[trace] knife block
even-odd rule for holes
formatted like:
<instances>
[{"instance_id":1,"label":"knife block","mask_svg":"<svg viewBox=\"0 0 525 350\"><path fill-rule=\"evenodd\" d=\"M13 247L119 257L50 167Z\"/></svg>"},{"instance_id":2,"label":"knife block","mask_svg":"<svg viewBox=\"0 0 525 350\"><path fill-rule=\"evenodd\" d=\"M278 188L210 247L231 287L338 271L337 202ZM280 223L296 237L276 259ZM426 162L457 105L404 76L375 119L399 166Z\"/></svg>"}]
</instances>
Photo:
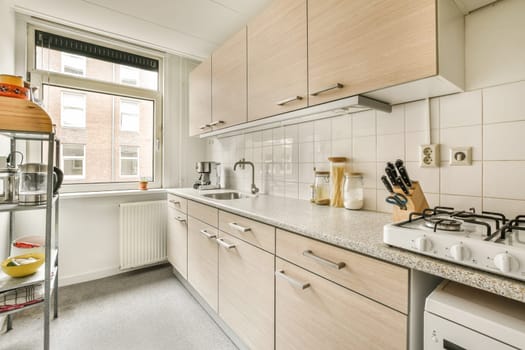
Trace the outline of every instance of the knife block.
<instances>
[{"instance_id":1,"label":"knife block","mask_svg":"<svg viewBox=\"0 0 525 350\"><path fill-rule=\"evenodd\" d=\"M420 185L418 181L412 181L412 187L409 188L409 194L404 196L407 196L406 210L401 209L397 206L393 206L393 221L396 222L408 220L410 213L415 212L421 212L429 207L428 203ZM398 185L393 187L395 193L404 194Z\"/></svg>"}]
</instances>

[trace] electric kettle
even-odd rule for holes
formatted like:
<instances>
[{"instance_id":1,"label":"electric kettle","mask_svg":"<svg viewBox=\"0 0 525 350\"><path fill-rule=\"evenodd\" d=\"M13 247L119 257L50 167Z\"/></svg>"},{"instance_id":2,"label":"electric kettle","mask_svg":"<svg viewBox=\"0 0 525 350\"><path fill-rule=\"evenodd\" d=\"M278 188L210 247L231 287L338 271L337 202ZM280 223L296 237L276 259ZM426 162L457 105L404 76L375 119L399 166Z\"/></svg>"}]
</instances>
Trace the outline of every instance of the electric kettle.
<instances>
[{"instance_id":1,"label":"electric kettle","mask_svg":"<svg viewBox=\"0 0 525 350\"><path fill-rule=\"evenodd\" d=\"M46 164L34 163L28 163L20 165L19 193L18 194L19 198L18 203L20 205L40 205L45 203L47 199L47 173L48 167ZM62 183L63 179L63 173L58 167L53 167L53 194L56 194Z\"/></svg>"}]
</instances>

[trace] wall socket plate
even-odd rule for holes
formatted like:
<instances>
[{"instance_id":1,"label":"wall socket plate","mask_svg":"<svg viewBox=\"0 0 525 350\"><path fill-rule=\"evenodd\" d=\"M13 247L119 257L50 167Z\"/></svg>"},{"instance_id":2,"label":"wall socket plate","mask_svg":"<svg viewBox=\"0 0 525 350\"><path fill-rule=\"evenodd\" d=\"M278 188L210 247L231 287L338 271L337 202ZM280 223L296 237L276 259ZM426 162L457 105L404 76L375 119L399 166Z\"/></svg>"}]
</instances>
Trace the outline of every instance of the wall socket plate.
<instances>
[{"instance_id":1,"label":"wall socket plate","mask_svg":"<svg viewBox=\"0 0 525 350\"><path fill-rule=\"evenodd\" d=\"M472 147L451 147L450 152L450 165L453 166L468 166L472 164Z\"/></svg>"},{"instance_id":2,"label":"wall socket plate","mask_svg":"<svg viewBox=\"0 0 525 350\"><path fill-rule=\"evenodd\" d=\"M419 150L419 167L439 167L440 156L439 149L439 144L428 144L426 145L420 145Z\"/></svg>"}]
</instances>

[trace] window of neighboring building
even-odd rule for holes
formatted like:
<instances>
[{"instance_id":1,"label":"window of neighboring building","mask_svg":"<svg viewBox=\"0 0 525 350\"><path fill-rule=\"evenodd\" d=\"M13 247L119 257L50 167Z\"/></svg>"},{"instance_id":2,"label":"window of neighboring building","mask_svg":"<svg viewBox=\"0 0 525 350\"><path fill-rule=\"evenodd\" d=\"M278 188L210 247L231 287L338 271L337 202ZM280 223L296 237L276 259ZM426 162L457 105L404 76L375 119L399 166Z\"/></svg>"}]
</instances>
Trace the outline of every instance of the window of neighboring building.
<instances>
[{"instance_id":1,"label":"window of neighboring building","mask_svg":"<svg viewBox=\"0 0 525 350\"><path fill-rule=\"evenodd\" d=\"M75 55L65 53L61 53L61 70L63 73L81 76L86 76L86 57Z\"/></svg>"},{"instance_id":2,"label":"window of neighboring building","mask_svg":"<svg viewBox=\"0 0 525 350\"><path fill-rule=\"evenodd\" d=\"M74 179L76 180L85 178L86 163L85 152L85 145L81 144L62 144L62 163L61 167L64 173L64 179Z\"/></svg>"},{"instance_id":3,"label":"window of neighboring building","mask_svg":"<svg viewBox=\"0 0 525 350\"><path fill-rule=\"evenodd\" d=\"M125 177L131 176L138 177L139 173L139 148L135 146L120 146L120 176Z\"/></svg>"},{"instance_id":4,"label":"window of neighboring building","mask_svg":"<svg viewBox=\"0 0 525 350\"><path fill-rule=\"evenodd\" d=\"M63 145L84 144L84 149L64 149L62 164L69 175L64 178L63 192L135 189L138 178L148 178L150 188L160 188L162 183L162 104L162 55L154 51L79 31L63 31L58 27L41 30L30 24L28 56L32 84L39 86L42 100L49 115L57 117L56 134ZM60 70L61 64L68 66L71 74L65 74ZM79 75L82 60L84 75ZM92 156L86 161L86 149Z\"/></svg>"},{"instance_id":5,"label":"window of neighboring building","mask_svg":"<svg viewBox=\"0 0 525 350\"><path fill-rule=\"evenodd\" d=\"M139 117L140 105L139 101L124 99L120 99L120 130L124 131L139 132Z\"/></svg>"},{"instance_id":6,"label":"window of neighboring building","mask_svg":"<svg viewBox=\"0 0 525 350\"><path fill-rule=\"evenodd\" d=\"M121 65L120 68L120 82L123 84L136 86L139 85L139 81L140 73L138 69Z\"/></svg>"},{"instance_id":7,"label":"window of neighboring building","mask_svg":"<svg viewBox=\"0 0 525 350\"><path fill-rule=\"evenodd\" d=\"M61 126L66 127L71 127L84 128L86 125L86 95L81 93L66 91L61 92Z\"/></svg>"}]
</instances>

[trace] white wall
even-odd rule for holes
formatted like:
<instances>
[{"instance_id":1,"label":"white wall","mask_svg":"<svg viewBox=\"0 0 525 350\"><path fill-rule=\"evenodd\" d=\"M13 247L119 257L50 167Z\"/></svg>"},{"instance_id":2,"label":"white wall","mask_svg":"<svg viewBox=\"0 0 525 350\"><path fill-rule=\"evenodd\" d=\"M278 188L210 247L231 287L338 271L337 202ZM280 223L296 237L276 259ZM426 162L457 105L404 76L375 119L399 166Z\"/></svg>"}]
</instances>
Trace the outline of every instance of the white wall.
<instances>
[{"instance_id":1,"label":"white wall","mask_svg":"<svg viewBox=\"0 0 525 350\"><path fill-rule=\"evenodd\" d=\"M395 106L391 114L372 111L256 132L238 136L209 140L208 158L221 162L226 166L227 185L249 192L250 170L231 171L233 163L243 157L254 162L256 167L256 183L263 191L275 195L306 199L310 197L310 185L313 181L313 168L328 169L328 156L345 156L351 159L352 170L365 173L365 209L390 212L391 208L384 202L386 192L380 180L386 161L393 161L398 158L404 159L413 178L420 180L430 205L455 206L463 209L473 207L479 210L503 211L512 216L525 211L525 192L522 182L525 177L525 148L522 141L525 134L525 108L523 104L525 93L525 0L505 0L466 16L466 42L467 92L431 99L430 103L431 115L432 143L441 143L441 167L427 169L418 167L418 145L427 143L428 134L425 116L426 102L420 101ZM473 146L473 166L453 167L448 165L450 147Z\"/></svg>"},{"instance_id":2,"label":"white wall","mask_svg":"<svg viewBox=\"0 0 525 350\"><path fill-rule=\"evenodd\" d=\"M0 74L14 74L15 64L15 56L14 52L15 44L15 19L14 12L11 7L11 4L9 0L0 0L0 22L2 25L2 30L0 30Z\"/></svg>"}]
</instances>

